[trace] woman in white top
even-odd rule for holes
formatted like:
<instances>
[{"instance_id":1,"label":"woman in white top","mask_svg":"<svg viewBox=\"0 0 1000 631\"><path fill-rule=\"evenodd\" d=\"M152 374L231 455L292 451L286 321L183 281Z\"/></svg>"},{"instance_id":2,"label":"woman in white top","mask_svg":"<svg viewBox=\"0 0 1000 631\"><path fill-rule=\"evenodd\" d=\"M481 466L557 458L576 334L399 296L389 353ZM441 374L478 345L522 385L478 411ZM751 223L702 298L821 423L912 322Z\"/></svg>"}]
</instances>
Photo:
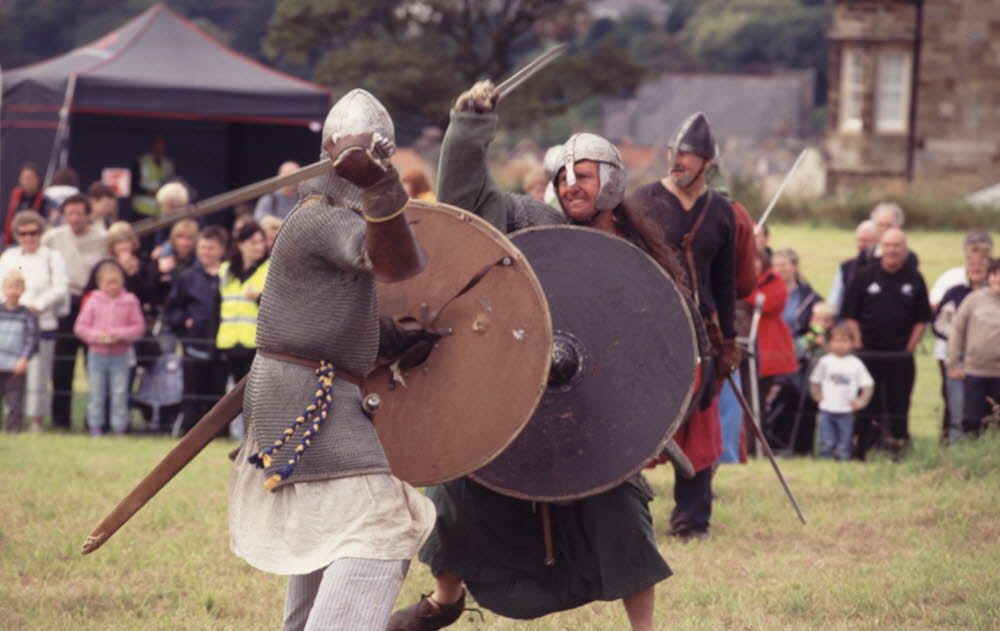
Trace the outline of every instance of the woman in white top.
<instances>
[{"instance_id":1,"label":"woman in white top","mask_svg":"<svg viewBox=\"0 0 1000 631\"><path fill-rule=\"evenodd\" d=\"M25 416L31 419L31 431L40 431L42 418L48 415L50 405L49 382L51 377L54 349L59 317L68 311L69 304L68 283L64 259L58 251L41 245L41 235L44 229L44 220L36 211L20 211L13 219L12 228L18 245L9 248L0 255L0 279L10 270L19 270L25 279L25 290L20 302L37 314L41 336L38 350L29 361L26 384Z\"/></svg>"}]
</instances>

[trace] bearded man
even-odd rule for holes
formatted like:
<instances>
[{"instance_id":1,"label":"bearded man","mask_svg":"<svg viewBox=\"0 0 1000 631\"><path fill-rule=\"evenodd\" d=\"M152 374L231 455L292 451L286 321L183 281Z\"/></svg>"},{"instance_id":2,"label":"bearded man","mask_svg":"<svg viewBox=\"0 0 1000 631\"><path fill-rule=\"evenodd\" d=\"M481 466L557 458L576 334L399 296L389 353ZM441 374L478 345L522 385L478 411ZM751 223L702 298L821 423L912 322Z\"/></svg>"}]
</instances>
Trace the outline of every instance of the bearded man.
<instances>
[{"instance_id":1,"label":"bearded man","mask_svg":"<svg viewBox=\"0 0 1000 631\"><path fill-rule=\"evenodd\" d=\"M411 560L430 531L434 516L433 503L393 475L371 421L362 408L360 380L372 368L377 354L393 355L386 347L401 334L379 318L375 279L400 280L420 269L420 257L403 211L408 199L396 171L387 161L394 148L393 124L382 104L364 90L352 90L330 110L323 129L321 155L333 159L335 172L302 184L303 199L288 216L276 240L260 302L256 341L258 350L247 379L244 400L247 431L229 480L229 536L233 552L257 569L288 576L283 629L289 631L305 629L383 631Z\"/></svg>"},{"instance_id":2,"label":"bearded man","mask_svg":"<svg viewBox=\"0 0 1000 631\"><path fill-rule=\"evenodd\" d=\"M654 493L641 473L622 484L602 493L579 500L551 505L552 530L559 535L553 567L541 564L542 527L534 503L501 495L466 477L427 490L438 511L438 522L418 558L429 565L436 581L432 594L394 614L387 629L391 631L426 631L443 628L458 619L464 608L466 587L482 606L506 617L529 619L580 606L594 600L622 600L633 631L652 631L656 584L672 574L657 548L648 505ZM546 154L546 168L554 172L553 185L558 195L558 209L533 198L499 191L488 174L486 155L497 126L492 82L480 82L457 99L441 151L438 186L439 200L472 211L504 232L537 225L570 223L638 239L621 204L625 189L625 168L617 149L602 137L587 133L574 134L561 148Z\"/></svg>"},{"instance_id":3,"label":"bearded man","mask_svg":"<svg viewBox=\"0 0 1000 631\"><path fill-rule=\"evenodd\" d=\"M687 277L688 288L708 329L714 352L716 377L721 379L739 364L739 354L735 344L734 312L736 291L734 281L736 223L732 206L727 199L707 187L706 175L712 165L717 146L706 117L700 111L687 118L674 133L667 151L669 174L660 180L637 189L625 202L631 212L647 218L658 226L663 240L677 251ZM709 532L712 498L711 485L712 467L723 451L717 396L714 388L706 392L699 407L673 438L684 451L697 474L690 479L675 473L674 493L676 505L671 518L671 534L683 540L704 538Z\"/></svg>"}]
</instances>

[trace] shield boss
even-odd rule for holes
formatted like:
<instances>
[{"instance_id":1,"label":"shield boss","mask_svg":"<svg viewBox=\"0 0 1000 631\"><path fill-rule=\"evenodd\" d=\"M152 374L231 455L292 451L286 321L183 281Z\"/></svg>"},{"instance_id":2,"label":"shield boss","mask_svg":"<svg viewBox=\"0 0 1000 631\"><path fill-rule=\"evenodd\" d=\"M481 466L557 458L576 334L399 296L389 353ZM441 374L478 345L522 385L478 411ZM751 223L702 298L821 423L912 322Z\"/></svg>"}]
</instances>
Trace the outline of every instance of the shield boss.
<instances>
[{"instance_id":1,"label":"shield boss","mask_svg":"<svg viewBox=\"0 0 1000 631\"><path fill-rule=\"evenodd\" d=\"M545 389L551 351L552 335L545 295L525 257L505 236L481 219L458 208L435 202L412 200L405 211L418 241L429 257L425 271L404 282L378 285L380 314L420 318L423 304L432 313L453 297L480 272L489 269L477 284L443 308L435 326L452 329L453 333L440 339L424 364L401 372L395 381L389 367L380 367L367 377L364 392L378 394L382 403L372 418L394 475L415 486L436 484L460 477L480 468L508 446L527 423Z\"/></svg>"},{"instance_id":2,"label":"shield boss","mask_svg":"<svg viewBox=\"0 0 1000 631\"><path fill-rule=\"evenodd\" d=\"M688 308L678 288L654 260L627 241L593 229L569 226L544 226L512 233L511 240L524 253L542 284L551 314L554 342L549 386L528 426L501 455L472 475L475 480L502 494L534 501L564 501L593 495L623 483L659 454L689 410L698 359L695 331Z\"/></svg>"}]
</instances>

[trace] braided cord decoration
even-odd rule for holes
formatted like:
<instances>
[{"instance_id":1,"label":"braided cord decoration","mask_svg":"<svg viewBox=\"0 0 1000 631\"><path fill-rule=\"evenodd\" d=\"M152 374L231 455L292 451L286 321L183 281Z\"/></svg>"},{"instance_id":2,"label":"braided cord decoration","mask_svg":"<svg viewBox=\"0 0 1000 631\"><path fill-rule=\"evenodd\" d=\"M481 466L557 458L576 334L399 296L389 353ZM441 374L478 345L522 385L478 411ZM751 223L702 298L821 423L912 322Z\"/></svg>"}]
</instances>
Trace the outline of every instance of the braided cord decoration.
<instances>
[{"instance_id":1,"label":"braided cord decoration","mask_svg":"<svg viewBox=\"0 0 1000 631\"><path fill-rule=\"evenodd\" d=\"M311 439L318 433L320 426L327 417L332 405L333 395L334 365L322 361L320 367L316 369L318 385L313 400L272 445L249 457L248 462L259 468L269 467L272 462L272 455L280 450L303 424L310 423L292 456L281 470L268 478L264 484L266 490L272 490L282 481L292 475L299 460L311 443Z\"/></svg>"}]
</instances>

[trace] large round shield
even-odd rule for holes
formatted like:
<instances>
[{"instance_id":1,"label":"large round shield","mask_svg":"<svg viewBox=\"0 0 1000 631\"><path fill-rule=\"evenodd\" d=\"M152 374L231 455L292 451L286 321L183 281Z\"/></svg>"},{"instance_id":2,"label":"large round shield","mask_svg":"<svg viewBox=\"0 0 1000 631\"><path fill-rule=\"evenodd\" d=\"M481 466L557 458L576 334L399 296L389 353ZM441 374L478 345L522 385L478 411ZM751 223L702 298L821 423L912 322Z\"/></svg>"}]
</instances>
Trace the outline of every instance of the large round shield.
<instances>
[{"instance_id":1,"label":"large round shield","mask_svg":"<svg viewBox=\"0 0 1000 631\"><path fill-rule=\"evenodd\" d=\"M416 486L442 483L477 470L506 448L527 423L545 389L551 353L552 333L545 294L524 256L505 236L481 219L458 208L435 202L412 200L405 210L417 240L430 258L423 272L404 282L378 285L380 314L391 316L410 316L420 319L424 309L431 313L442 308L435 327L454 331L439 340L424 363L396 374L389 366L380 367L366 378L365 392L379 395L382 403L372 418L394 475ZM480 274L484 274L468 291L448 302Z\"/></svg>"},{"instance_id":2,"label":"large round shield","mask_svg":"<svg viewBox=\"0 0 1000 631\"><path fill-rule=\"evenodd\" d=\"M512 233L511 239L526 256L544 288L552 319L554 342L550 384L528 426L501 455L472 475L475 480L502 494L535 501L564 501L596 494L624 482L660 454L689 409L695 385L698 362L697 342L691 316L680 290L654 260L627 241L596 230L571 226L544 226Z\"/></svg>"}]
</instances>

